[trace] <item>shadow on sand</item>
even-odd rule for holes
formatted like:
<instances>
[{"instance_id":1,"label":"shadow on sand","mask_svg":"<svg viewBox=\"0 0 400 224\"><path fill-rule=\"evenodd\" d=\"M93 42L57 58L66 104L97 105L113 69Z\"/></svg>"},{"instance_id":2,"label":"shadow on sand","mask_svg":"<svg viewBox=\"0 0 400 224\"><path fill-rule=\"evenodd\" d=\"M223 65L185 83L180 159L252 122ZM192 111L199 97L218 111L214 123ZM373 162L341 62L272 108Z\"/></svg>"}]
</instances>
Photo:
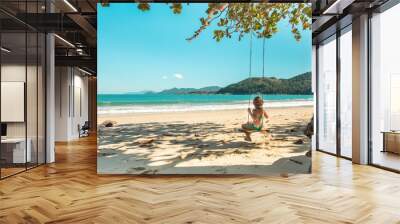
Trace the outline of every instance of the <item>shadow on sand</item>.
<instances>
[{"instance_id":1,"label":"shadow on sand","mask_svg":"<svg viewBox=\"0 0 400 224\"><path fill-rule=\"evenodd\" d=\"M269 127L269 138L260 133L255 134L256 143L243 141L243 134L224 125L210 122L202 123L166 123L151 122L136 124L126 124L108 128L99 128L98 173L103 174L221 174L248 174L265 175L285 173L309 173L311 169L311 159L305 155L309 148L309 142L303 133L304 123L299 122L288 125L273 125ZM212 161L212 159L231 158L236 156L247 157L253 156L254 150L272 158L268 165L234 164L222 166L208 162L207 166L201 165L204 160ZM195 166L183 165L194 160L201 162ZM292 143L296 139L302 139L305 143L297 145ZM273 144L278 141L289 142L289 145ZM279 155L279 151L286 152Z\"/></svg>"}]
</instances>

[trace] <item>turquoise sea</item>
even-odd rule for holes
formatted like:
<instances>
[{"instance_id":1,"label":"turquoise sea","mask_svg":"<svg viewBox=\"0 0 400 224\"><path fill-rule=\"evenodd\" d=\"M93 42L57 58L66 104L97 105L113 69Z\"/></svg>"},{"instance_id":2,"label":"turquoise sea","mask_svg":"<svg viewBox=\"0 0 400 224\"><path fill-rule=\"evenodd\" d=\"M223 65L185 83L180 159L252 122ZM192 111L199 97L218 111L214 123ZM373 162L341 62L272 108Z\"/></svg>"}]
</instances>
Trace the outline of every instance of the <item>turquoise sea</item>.
<instances>
[{"instance_id":1,"label":"turquoise sea","mask_svg":"<svg viewBox=\"0 0 400 224\"><path fill-rule=\"evenodd\" d=\"M214 110L237 109L247 108L249 100L255 97L257 95L244 95L200 94L178 94L174 95L162 94L98 94L98 98L99 114L112 114L135 113L169 112L178 111ZM307 106L313 106L313 95L262 95L265 102L265 107L284 107Z\"/></svg>"}]
</instances>

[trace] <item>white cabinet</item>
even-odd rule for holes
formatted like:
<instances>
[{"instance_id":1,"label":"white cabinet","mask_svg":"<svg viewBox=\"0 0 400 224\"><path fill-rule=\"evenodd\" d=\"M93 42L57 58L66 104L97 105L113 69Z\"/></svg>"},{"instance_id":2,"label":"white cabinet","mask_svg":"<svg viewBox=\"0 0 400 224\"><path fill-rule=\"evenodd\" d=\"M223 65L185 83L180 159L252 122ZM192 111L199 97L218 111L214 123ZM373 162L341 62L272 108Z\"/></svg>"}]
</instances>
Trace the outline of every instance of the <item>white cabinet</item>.
<instances>
[{"instance_id":1,"label":"white cabinet","mask_svg":"<svg viewBox=\"0 0 400 224\"><path fill-rule=\"evenodd\" d=\"M12 149L12 162L15 163L20 163L31 162L32 160L32 155L31 151L32 143L31 139L27 138L27 143L26 152L25 149L25 138L5 138L1 140L1 142L2 146L11 147Z\"/></svg>"}]
</instances>

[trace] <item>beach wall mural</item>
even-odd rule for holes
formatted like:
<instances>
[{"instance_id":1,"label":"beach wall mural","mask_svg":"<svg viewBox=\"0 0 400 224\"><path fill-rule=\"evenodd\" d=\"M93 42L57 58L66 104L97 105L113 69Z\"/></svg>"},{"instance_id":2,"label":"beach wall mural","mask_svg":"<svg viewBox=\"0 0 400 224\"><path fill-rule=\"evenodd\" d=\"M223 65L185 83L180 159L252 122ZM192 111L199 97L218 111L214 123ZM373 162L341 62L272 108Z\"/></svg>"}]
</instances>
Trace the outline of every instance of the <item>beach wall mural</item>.
<instances>
[{"instance_id":1,"label":"beach wall mural","mask_svg":"<svg viewBox=\"0 0 400 224\"><path fill-rule=\"evenodd\" d=\"M285 175L311 173L311 137L313 133L313 97L311 72L311 5L300 3L195 3L188 4L144 3L111 3L98 6L98 134L97 173L102 174L121 174L144 175L169 174L225 174Z\"/></svg>"}]
</instances>

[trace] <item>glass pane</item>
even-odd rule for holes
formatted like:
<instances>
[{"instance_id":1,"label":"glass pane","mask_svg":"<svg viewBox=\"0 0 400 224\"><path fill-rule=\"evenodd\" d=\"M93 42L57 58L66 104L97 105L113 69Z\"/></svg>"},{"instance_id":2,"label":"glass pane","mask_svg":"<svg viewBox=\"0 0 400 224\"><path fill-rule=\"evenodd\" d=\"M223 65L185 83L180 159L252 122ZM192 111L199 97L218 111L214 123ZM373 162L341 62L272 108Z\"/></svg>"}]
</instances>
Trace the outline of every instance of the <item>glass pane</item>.
<instances>
[{"instance_id":1,"label":"glass pane","mask_svg":"<svg viewBox=\"0 0 400 224\"><path fill-rule=\"evenodd\" d=\"M352 158L352 34L351 30L342 35L340 38L340 66L341 70L340 85L340 109L341 131L341 155L347 157Z\"/></svg>"},{"instance_id":2,"label":"glass pane","mask_svg":"<svg viewBox=\"0 0 400 224\"><path fill-rule=\"evenodd\" d=\"M26 81L26 34L21 32L22 33L1 33L1 40L2 53L1 61L1 116L2 130L1 145L2 177L8 176L25 170L26 162L30 160L30 151L26 149L26 134L25 103Z\"/></svg>"},{"instance_id":3,"label":"glass pane","mask_svg":"<svg viewBox=\"0 0 400 224\"><path fill-rule=\"evenodd\" d=\"M46 58L45 49L45 34L39 34L38 39L39 37L38 46L38 101L38 163L41 164L45 163L45 56Z\"/></svg>"},{"instance_id":4,"label":"glass pane","mask_svg":"<svg viewBox=\"0 0 400 224\"><path fill-rule=\"evenodd\" d=\"M400 39L400 34L397 29L393 29L393 27L398 27L398 21L400 21L400 5L397 5L392 8L380 14L375 15L372 19L372 53L372 60L371 101L372 111L371 115L372 125L372 162L378 165L398 170L400 170L400 110L399 105L400 85L400 65L399 60L400 44L398 40Z\"/></svg>"},{"instance_id":5,"label":"glass pane","mask_svg":"<svg viewBox=\"0 0 400 224\"><path fill-rule=\"evenodd\" d=\"M331 40L324 44L319 46L318 51L318 87L319 91L318 100L318 111L319 109L318 118L318 137L319 149L325 151L332 153L336 153L336 42L334 36Z\"/></svg>"},{"instance_id":6,"label":"glass pane","mask_svg":"<svg viewBox=\"0 0 400 224\"><path fill-rule=\"evenodd\" d=\"M37 165L37 159L38 155L37 151L38 149L37 145L38 119L37 120L38 112L37 104L38 102L38 90L37 86L38 80L38 70L37 66L38 60L38 56L37 58L38 51L37 47L38 43L38 37L36 32L28 32L27 35L27 47L28 51L27 60L27 83L26 81L27 89L26 99L27 107L27 133L28 151L30 147L30 160L28 160L28 168L33 167Z\"/></svg>"},{"instance_id":7,"label":"glass pane","mask_svg":"<svg viewBox=\"0 0 400 224\"><path fill-rule=\"evenodd\" d=\"M33 30L28 29L27 32L27 92L26 96L27 96L26 102L27 106L27 141L28 145L27 149L31 151L30 156L31 157L27 164L28 168L33 167L37 165L38 150L37 143L38 121L38 110L37 106L38 100L38 90L37 86L38 80L38 70L37 66L38 62L38 51L37 47L38 43L38 37L37 33ZM37 1L33 2L27 2L26 13L37 13L38 9ZM33 23L36 21L32 21Z\"/></svg>"}]
</instances>

